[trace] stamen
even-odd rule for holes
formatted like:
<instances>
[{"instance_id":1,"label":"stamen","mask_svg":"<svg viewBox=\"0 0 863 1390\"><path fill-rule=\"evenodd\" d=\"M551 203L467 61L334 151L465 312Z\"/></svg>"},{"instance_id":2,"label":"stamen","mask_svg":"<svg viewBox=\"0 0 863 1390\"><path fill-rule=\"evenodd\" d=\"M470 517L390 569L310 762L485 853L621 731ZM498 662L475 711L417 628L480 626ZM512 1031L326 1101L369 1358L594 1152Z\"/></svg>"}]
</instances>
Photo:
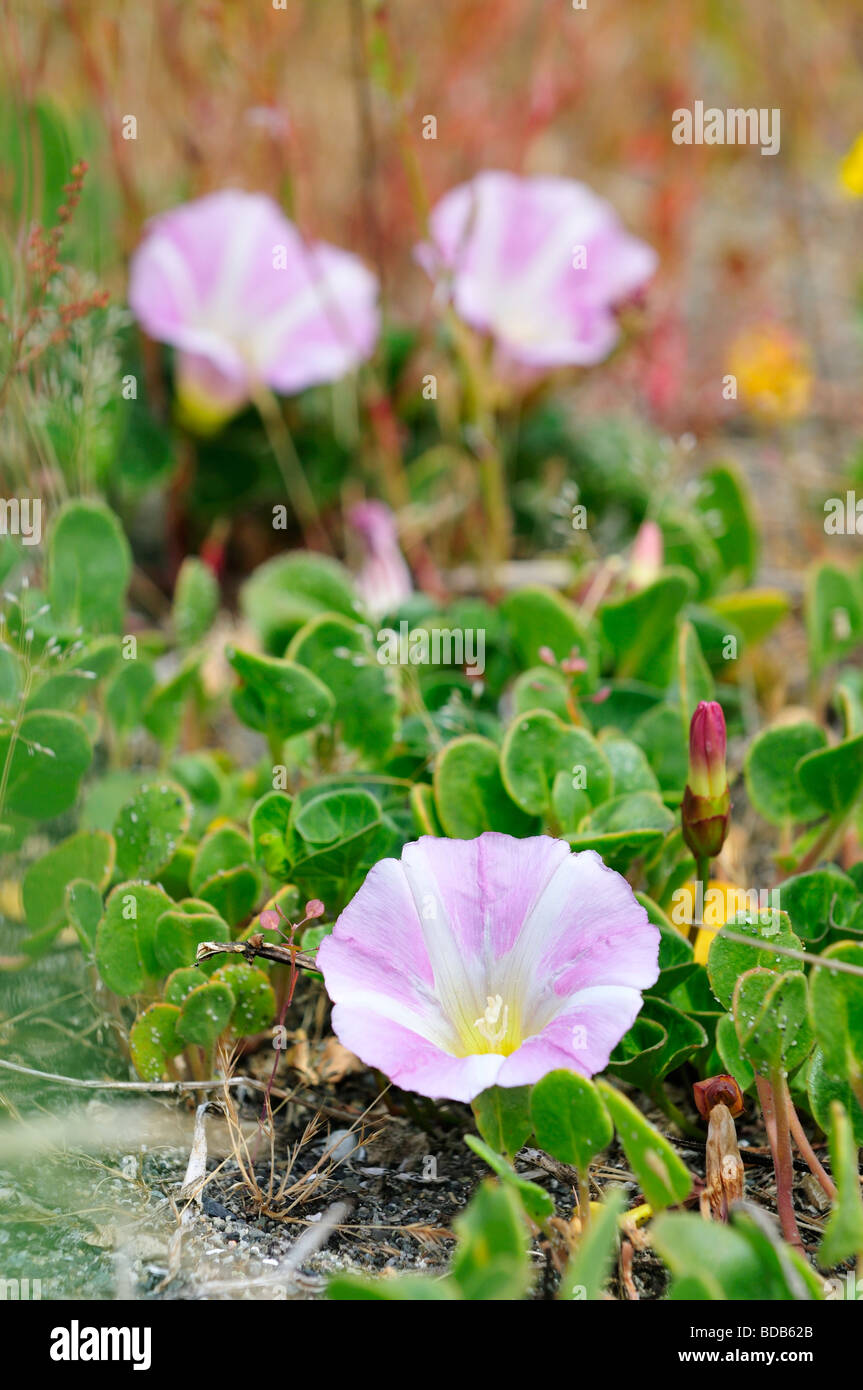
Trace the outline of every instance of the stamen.
<instances>
[{"instance_id":1,"label":"stamen","mask_svg":"<svg viewBox=\"0 0 863 1390\"><path fill-rule=\"evenodd\" d=\"M509 1009L503 1003L503 998L499 994L494 996L487 996L487 1006L483 1016L475 1021L474 1026L479 1033L493 1046L502 1041L507 1034ZM495 1028L499 1021L501 1026Z\"/></svg>"}]
</instances>

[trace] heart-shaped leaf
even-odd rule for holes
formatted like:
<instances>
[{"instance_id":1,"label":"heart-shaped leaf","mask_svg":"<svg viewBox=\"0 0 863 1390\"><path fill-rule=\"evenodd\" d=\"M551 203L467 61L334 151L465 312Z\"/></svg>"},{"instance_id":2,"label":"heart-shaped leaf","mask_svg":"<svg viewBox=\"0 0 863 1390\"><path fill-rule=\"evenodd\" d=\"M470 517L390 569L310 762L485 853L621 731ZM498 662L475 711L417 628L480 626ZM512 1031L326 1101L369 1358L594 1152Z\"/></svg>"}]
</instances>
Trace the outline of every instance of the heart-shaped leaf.
<instances>
[{"instance_id":1,"label":"heart-shaped leaf","mask_svg":"<svg viewBox=\"0 0 863 1390\"><path fill-rule=\"evenodd\" d=\"M806 980L801 971L791 971L778 975L770 970L756 967L741 975L734 990L733 1009L736 1030L742 1052L757 1073L769 1077L779 1070L789 1073L805 1059L812 1046L813 1034L809 1019Z\"/></svg>"}]
</instances>

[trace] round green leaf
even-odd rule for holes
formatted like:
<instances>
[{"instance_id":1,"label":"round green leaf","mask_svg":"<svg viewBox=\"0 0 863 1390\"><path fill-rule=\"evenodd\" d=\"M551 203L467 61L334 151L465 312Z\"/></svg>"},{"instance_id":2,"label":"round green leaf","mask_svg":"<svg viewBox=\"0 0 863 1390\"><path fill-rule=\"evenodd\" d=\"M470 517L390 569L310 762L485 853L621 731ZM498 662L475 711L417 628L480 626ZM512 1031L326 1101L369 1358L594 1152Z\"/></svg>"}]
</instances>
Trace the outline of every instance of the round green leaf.
<instances>
[{"instance_id":1,"label":"round green leaf","mask_svg":"<svg viewBox=\"0 0 863 1390\"><path fill-rule=\"evenodd\" d=\"M180 1009L169 1003L153 1003L137 1018L130 1031L129 1044L132 1060L141 1080L154 1082L160 1080L165 1073L168 1059L182 1051L183 1044L177 1033L177 1026L180 1016Z\"/></svg>"},{"instance_id":2,"label":"round green leaf","mask_svg":"<svg viewBox=\"0 0 863 1390\"><path fill-rule=\"evenodd\" d=\"M440 821L447 835L453 838L473 838L487 830L497 830L517 836L529 834L535 827L535 820L526 814L508 795L501 777L498 749L491 741L476 735L466 735L449 742L438 756L434 772L435 800Z\"/></svg>"},{"instance_id":3,"label":"round green leaf","mask_svg":"<svg viewBox=\"0 0 863 1390\"><path fill-rule=\"evenodd\" d=\"M184 1000L177 1023L177 1036L185 1042L205 1047L211 1047L229 1024L235 1001L232 990L225 984L206 982L191 992Z\"/></svg>"},{"instance_id":4,"label":"round green leaf","mask_svg":"<svg viewBox=\"0 0 863 1390\"><path fill-rule=\"evenodd\" d=\"M117 851L117 863L120 873L153 879L169 864L181 839L189 827L191 808L187 793L177 783L165 781L142 786L120 811L114 829Z\"/></svg>"},{"instance_id":5,"label":"round green leaf","mask_svg":"<svg viewBox=\"0 0 863 1390\"><path fill-rule=\"evenodd\" d=\"M613 1136L613 1125L605 1104L596 1087L587 1078L566 1070L556 1070L548 1074L533 1087L530 1098L530 1111L538 1147L584 1174L593 1159L610 1144Z\"/></svg>"}]
</instances>

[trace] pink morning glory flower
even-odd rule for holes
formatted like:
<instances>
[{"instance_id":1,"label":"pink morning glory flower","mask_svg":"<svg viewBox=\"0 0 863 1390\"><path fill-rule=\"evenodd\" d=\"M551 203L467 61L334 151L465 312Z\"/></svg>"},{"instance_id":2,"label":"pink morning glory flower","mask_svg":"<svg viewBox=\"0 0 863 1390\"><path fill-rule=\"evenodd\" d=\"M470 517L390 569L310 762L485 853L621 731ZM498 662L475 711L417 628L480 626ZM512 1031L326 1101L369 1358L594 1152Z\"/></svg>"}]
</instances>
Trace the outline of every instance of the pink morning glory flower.
<instances>
[{"instance_id":1,"label":"pink morning glory flower","mask_svg":"<svg viewBox=\"0 0 863 1390\"><path fill-rule=\"evenodd\" d=\"M348 524L358 536L364 552L362 567L357 577L356 585L366 607L373 616L380 617L395 612L414 590L411 575L399 544L395 515L385 503L370 498L354 505L348 514Z\"/></svg>"},{"instance_id":2,"label":"pink morning glory flower","mask_svg":"<svg viewBox=\"0 0 863 1390\"><path fill-rule=\"evenodd\" d=\"M201 426L214 428L249 400L261 384L287 395L340 379L371 354L378 336L377 279L354 255L322 242L307 243L273 200L261 194L224 189L156 216L148 225L130 263L129 305L149 336L177 349L178 396L186 415Z\"/></svg>"},{"instance_id":3,"label":"pink morning glory flower","mask_svg":"<svg viewBox=\"0 0 863 1390\"><path fill-rule=\"evenodd\" d=\"M415 251L420 264L442 287L448 285L455 312L467 323L492 337L512 362L538 369L595 364L607 356L619 338L613 307L642 288L654 272L658 257L652 248L625 232L611 206L582 183L558 177L521 177L508 172L488 171L449 191L431 212L430 238Z\"/></svg>"},{"instance_id":4,"label":"pink morning glory flower","mask_svg":"<svg viewBox=\"0 0 863 1390\"><path fill-rule=\"evenodd\" d=\"M427 837L406 845L399 860L388 858L375 865L320 947L317 960L333 1003L333 1028L343 1044L402 1088L432 1097L469 1101L488 1087L532 1084L557 1067L589 1075L601 1070L642 1007L641 991L657 980L659 936L624 878L607 867L595 852L573 853L565 841L542 836L519 839L488 831L472 841Z\"/></svg>"}]
</instances>

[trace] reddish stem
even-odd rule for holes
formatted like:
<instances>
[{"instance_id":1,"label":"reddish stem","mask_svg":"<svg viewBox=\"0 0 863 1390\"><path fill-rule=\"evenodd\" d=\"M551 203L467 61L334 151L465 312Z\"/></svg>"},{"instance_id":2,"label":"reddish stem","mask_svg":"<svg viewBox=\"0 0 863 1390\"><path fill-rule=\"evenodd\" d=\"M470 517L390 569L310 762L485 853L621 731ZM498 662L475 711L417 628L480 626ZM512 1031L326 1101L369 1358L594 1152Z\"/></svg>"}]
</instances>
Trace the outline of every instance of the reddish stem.
<instances>
[{"instance_id":1,"label":"reddish stem","mask_svg":"<svg viewBox=\"0 0 863 1390\"><path fill-rule=\"evenodd\" d=\"M797 1224L793 1206L793 1170L788 1111L785 1100L785 1083L782 1071L775 1071L769 1079L756 1075L756 1083L772 1153L776 1180L778 1214L784 1238L792 1246L803 1252L803 1247Z\"/></svg>"}]
</instances>

